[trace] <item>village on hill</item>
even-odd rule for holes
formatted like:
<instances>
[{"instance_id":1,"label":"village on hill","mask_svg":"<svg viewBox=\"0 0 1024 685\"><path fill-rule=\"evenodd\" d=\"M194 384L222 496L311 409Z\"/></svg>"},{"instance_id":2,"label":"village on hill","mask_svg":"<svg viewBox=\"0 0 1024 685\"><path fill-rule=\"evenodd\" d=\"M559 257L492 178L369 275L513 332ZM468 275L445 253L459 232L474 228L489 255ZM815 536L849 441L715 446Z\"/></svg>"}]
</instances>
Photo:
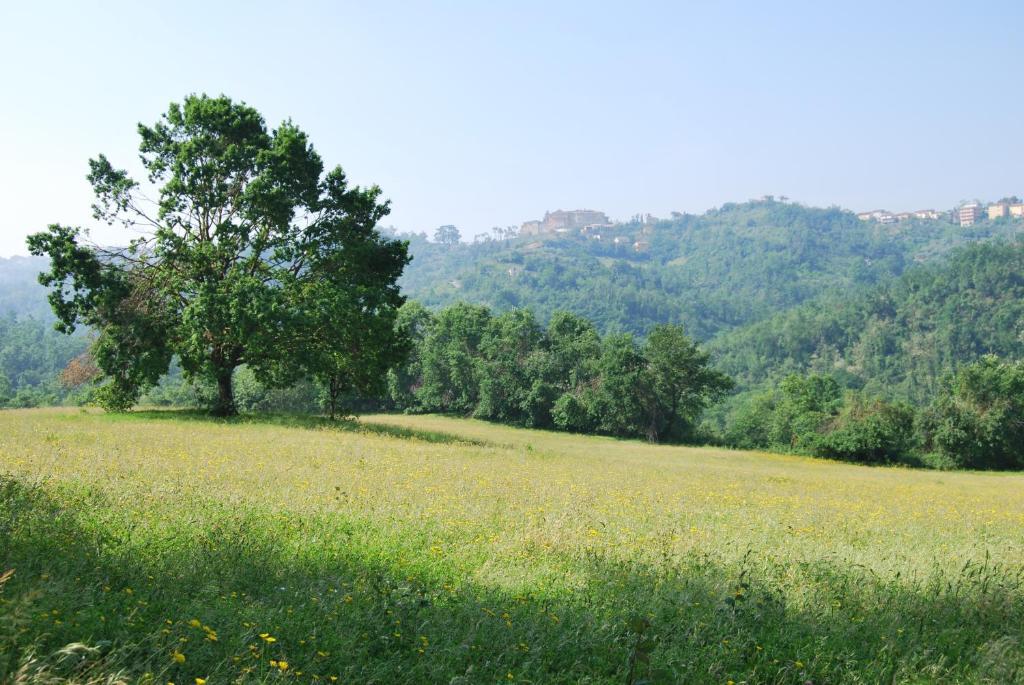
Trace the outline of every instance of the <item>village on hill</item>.
<instances>
[{"instance_id":1,"label":"village on hill","mask_svg":"<svg viewBox=\"0 0 1024 685\"><path fill-rule=\"evenodd\" d=\"M894 224L913 219L938 220L946 219L951 223L966 227L987 219L991 221L1007 218L1018 220L1024 219L1024 201L1015 196L986 204L978 200L962 203L948 211L939 211L931 209L895 213L880 209L857 213L858 218L864 221L874 221L881 224Z\"/></svg>"}]
</instances>

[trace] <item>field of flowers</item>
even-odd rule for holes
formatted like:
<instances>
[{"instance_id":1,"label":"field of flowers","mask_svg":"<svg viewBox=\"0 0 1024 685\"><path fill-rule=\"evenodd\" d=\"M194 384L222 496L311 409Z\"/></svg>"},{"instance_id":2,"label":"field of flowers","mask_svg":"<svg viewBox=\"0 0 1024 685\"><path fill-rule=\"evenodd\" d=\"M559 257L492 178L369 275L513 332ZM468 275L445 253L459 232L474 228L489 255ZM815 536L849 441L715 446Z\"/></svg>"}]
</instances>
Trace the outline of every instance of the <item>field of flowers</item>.
<instances>
[{"instance_id":1,"label":"field of flowers","mask_svg":"<svg viewBox=\"0 0 1024 685\"><path fill-rule=\"evenodd\" d=\"M142 413L120 417L76 410L0 411L0 682L135 682L194 685L240 682L401 683L738 683L1024 682L1024 476L852 466L797 457L667 446L522 430L442 417L376 416L340 426L267 420L224 423L171 413Z\"/></svg>"}]
</instances>

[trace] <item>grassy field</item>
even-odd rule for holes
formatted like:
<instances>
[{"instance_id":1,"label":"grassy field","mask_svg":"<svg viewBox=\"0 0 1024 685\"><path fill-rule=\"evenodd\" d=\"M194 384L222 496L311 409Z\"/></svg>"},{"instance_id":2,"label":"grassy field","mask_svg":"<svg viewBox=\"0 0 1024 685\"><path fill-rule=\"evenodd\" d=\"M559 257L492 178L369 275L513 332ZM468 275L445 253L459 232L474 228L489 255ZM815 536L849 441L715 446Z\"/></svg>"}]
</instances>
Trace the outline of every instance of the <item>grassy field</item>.
<instances>
[{"instance_id":1,"label":"grassy field","mask_svg":"<svg viewBox=\"0 0 1024 685\"><path fill-rule=\"evenodd\" d=\"M645 444L522 430L439 417L375 416L345 427L264 421L222 423L166 413L113 416L70 410L11 410L0 413L0 682L116 681L212 685L231 682L452 683L738 683L1024 682L1024 476L860 467L797 457Z\"/></svg>"}]
</instances>

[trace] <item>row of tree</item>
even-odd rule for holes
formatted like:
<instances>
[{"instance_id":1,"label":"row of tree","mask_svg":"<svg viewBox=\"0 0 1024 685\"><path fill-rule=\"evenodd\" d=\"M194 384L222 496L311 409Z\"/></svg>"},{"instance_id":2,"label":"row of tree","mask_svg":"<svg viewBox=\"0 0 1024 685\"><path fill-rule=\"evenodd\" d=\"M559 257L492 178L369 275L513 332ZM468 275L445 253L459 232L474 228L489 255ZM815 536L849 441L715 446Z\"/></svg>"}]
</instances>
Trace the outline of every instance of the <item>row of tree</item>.
<instances>
[{"instance_id":1,"label":"row of tree","mask_svg":"<svg viewBox=\"0 0 1024 685\"><path fill-rule=\"evenodd\" d=\"M391 409L453 413L513 424L621 436L638 436L654 441L691 439L703 409L733 386L729 378L711 368L708 355L676 325L657 325L641 344L629 334L600 335L590 321L569 313L558 311L544 328L529 310L513 310L495 316L487 307L460 303L433 313L414 301L403 306L396 321L403 336L412 342L408 362L389 372L387 402Z\"/></svg>"},{"instance_id":2,"label":"row of tree","mask_svg":"<svg viewBox=\"0 0 1024 685\"><path fill-rule=\"evenodd\" d=\"M1024 469L1024 361L1006 361L989 354L961 368L955 375L947 375L930 403L918 409L904 402L891 402L856 391L842 391L835 378L827 375L790 375L775 388L749 397L732 414L722 437L725 443L742 448L764 448L867 463L905 463L945 468L1000 469Z\"/></svg>"}]
</instances>

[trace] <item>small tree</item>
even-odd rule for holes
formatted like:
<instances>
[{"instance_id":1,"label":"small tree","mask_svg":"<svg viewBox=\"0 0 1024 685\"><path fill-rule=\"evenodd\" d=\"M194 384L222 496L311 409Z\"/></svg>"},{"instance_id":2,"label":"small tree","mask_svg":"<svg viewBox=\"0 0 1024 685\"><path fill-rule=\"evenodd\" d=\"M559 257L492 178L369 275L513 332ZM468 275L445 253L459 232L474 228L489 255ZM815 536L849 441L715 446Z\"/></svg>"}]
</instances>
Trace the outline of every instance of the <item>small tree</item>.
<instances>
[{"instance_id":1,"label":"small tree","mask_svg":"<svg viewBox=\"0 0 1024 685\"><path fill-rule=\"evenodd\" d=\"M686 336L680 325L659 325L652 330L640 352L647 364L643 386L646 390L643 400L646 423L645 431L649 440L656 441L667 439L679 440L691 437L696 422L705 408L733 387L733 382L728 376L711 368L709 354L700 349L695 342Z\"/></svg>"},{"instance_id":2,"label":"small tree","mask_svg":"<svg viewBox=\"0 0 1024 685\"><path fill-rule=\"evenodd\" d=\"M453 225L442 225L435 230L434 237L434 241L443 245L450 246L457 244L461 239L461 235L458 229Z\"/></svg>"},{"instance_id":3,"label":"small tree","mask_svg":"<svg viewBox=\"0 0 1024 685\"><path fill-rule=\"evenodd\" d=\"M408 342L409 351L402 363L394 366L388 371L387 384L387 401L392 409L413 410L420 407L416 395L422 375L421 347L433 321L433 314L417 301L408 301L397 311L395 327L402 339Z\"/></svg>"},{"instance_id":4,"label":"small tree","mask_svg":"<svg viewBox=\"0 0 1024 685\"><path fill-rule=\"evenodd\" d=\"M210 379L218 386L215 414L234 414L233 371L244 363L267 386L283 386L306 374L329 375L341 368L379 368L376 352L393 344L392 312L401 302L393 286L407 262L406 244L381 238L374 226L389 211L377 188L350 187L340 166L327 171L305 134L288 120L269 132L257 110L227 98L192 95L173 105L155 126L139 125L141 158L151 182L158 185L158 202L148 204L137 182L102 156L90 161L89 179L96 195L95 216L110 223L119 222L144 234L123 249L110 250L83 244L81 229L56 225L27 239L32 254L49 256L51 267L39 280L53 289L50 298L60 329L70 333L81 322L99 332L93 354L107 381L99 397L109 408L126 409L166 372L175 355L189 377Z\"/></svg>"},{"instance_id":5,"label":"small tree","mask_svg":"<svg viewBox=\"0 0 1024 685\"><path fill-rule=\"evenodd\" d=\"M441 311L433 317L429 329L420 346L419 355L422 376L416 395L418 404L429 411L452 412L469 415L477 408L482 370L481 342L492 316L487 307L465 303L458 303Z\"/></svg>"}]
</instances>

